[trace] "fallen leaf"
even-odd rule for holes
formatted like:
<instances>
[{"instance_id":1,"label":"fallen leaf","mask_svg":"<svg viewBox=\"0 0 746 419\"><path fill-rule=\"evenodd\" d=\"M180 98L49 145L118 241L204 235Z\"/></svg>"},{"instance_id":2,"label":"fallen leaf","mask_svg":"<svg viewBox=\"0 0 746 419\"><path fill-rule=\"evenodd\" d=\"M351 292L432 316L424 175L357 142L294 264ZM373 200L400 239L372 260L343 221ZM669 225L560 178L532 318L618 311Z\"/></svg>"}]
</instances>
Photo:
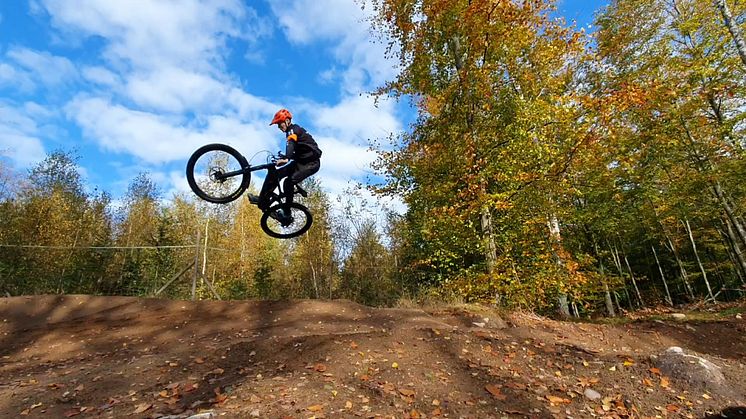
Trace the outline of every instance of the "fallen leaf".
<instances>
[{"instance_id":1,"label":"fallen leaf","mask_svg":"<svg viewBox=\"0 0 746 419\"><path fill-rule=\"evenodd\" d=\"M680 408L680 407L674 404L669 404L666 406L666 410L669 412L675 413L676 412L681 409Z\"/></svg>"},{"instance_id":2,"label":"fallen leaf","mask_svg":"<svg viewBox=\"0 0 746 419\"><path fill-rule=\"evenodd\" d=\"M485 388L495 399L500 400L504 400L508 397L507 396L501 392L501 386L494 384L490 384L485 386Z\"/></svg>"},{"instance_id":3,"label":"fallen leaf","mask_svg":"<svg viewBox=\"0 0 746 419\"><path fill-rule=\"evenodd\" d=\"M392 368L397 369L399 368L399 366L397 362L393 362L392 364Z\"/></svg>"},{"instance_id":4,"label":"fallen leaf","mask_svg":"<svg viewBox=\"0 0 746 419\"><path fill-rule=\"evenodd\" d=\"M351 341L350 346L351 349L356 349L358 348L358 344L357 344L353 341Z\"/></svg>"},{"instance_id":5,"label":"fallen leaf","mask_svg":"<svg viewBox=\"0 0 746 419\"><path fill-rule=\"evenodd\" d=\"M345 408L348 409L348 410L353 408L353 403L351 401L347 401L345 404Z\"/></svg>"},{"instance_id":6,"label":"fallen leaf","mask_svg":"<svg viewBox=\"0 0 746 419\"><path fill-rule=\"evenodd\" d=\"M509 382L504 385L512 389L520 390L524 390L526 389L526 385L522 383L516 382Z\"/></svg>"},{"instance_id":7,"label":"fallen leaf","mask_svg":"<svg viewBox=\"0 0 746 419\"><path fill-rule=\"evenodd\" d=\"M314 405L307 407L307 410L314 412L320 411L324 408L323 407L322 405Z\"/></svg>"},{"instance_id":8,"label":"fallen leaf","mask_svg":"<svg viewBox=\"0 0 746 419\"><path fill-rule=\"evenodd\" d=\"M324 364L319 363L314 366L314 370L318 372L325 372L327 368Z\"/></svg>"},{"instance_id":9,"label":"fallen leaf","mask_svg":"<svg viewBox=\"0 0 746 419\"><path fill-rule=\"evenodd\" d=\"M142 413L152 408L152 404L146 403L142 403L138 405L137 404L135 411L132 413L137 414Z\"/></svg>"},{"instance_id":10,"label":"fallen leaf","mask_svg":"<svg viewBox=\"0 0 746 419\"><path fill-rule=\"evenodd\" d=\"M581 377L576 379L578 380L578 384L584 387L589 387L594 384L598 382L600 380L597 378L593 378Z\"/></svg>"},{"instance_id":11,"label":"fallen leaf","mask_svg":"<svg viewBox=\"0 0 746 419\"><path fill-rule=\"evenodd\" d=\"M415 391L408 389L401 389L400 388L399 393L406 397L414 397L415 395Z\"/></svg>"},{"instance_id":12,"label":"fallen leaf","mask_svg":"<svg viewBox=\"0 0 746 419\"><path fill-rule=\"evenodd\" d=\"M626 366L630 366L635 365L635 364L634 360L630 359L628 359L624 361L623 365Z\"/></svg>"},{"instance_id":13,"label":"fallen leaf","mask_svg":"<svg viewBox=\"0 0 746 419\"><path fill-rule=\"evenodd\" d=\"M670 383L669 379L667 377L663 376L661 376L660 379L660 386L664 388L668 388Z\"/></svg>"},{"instance_id":14,"label":"fallen leaf","mask_svg":"<svg viewBox=\"0 0 746 419\"><path fill-rule=\"evenodd\" d=\"M564 398L551 395L546 395L547 400L552 404L567 404L571 403L571 400L565 399Z\"/></svg>"},{"instance_id":15,"label":"fallen leaf","mask_svg":"<svg viewBox=\"0 0 746 419\"><path fill-rule=\"evenodd\" d=\"M204 358L199 357L194 360L194 362L197 364L203 364L205 362Z\"/></svg>"},{"instance_id":16,"label":"fallen leaf","mask_svg":"<svg viewBox=\"0 0 746 419\"><path fill-rule=\"evenodd\" d=\"M656 375L660 375L660 370L657 368L653 368L655 367L651 368L650 367L649 372L650 372Z\"/></svg>"},{"instance_id":17,"label":"fallen leaf","mask_svg":"<svg viewBox=\"0 0 746 419\"><path fill-rule=\"evenodd\" d=\"M712 397L707 394L703 394L702 397L703 398L707 400L712 399L710 398Z\"/></svg>"}]
</instances>

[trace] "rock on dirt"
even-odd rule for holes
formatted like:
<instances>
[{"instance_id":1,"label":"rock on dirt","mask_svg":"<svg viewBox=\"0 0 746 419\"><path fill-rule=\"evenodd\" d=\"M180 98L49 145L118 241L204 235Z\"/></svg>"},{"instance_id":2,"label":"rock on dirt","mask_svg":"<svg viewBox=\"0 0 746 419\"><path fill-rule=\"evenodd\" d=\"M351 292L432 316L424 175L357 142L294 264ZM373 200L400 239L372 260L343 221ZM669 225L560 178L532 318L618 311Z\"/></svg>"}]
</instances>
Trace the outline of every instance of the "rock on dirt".
<instances>
[{"instance_id":1,"label":"rock on dirt","mask_svg":"<svg viewBox=\"0 0 746 419\"><path fill-rule=\"evenodd\" d=\"M598 400L602 397L601 396L598 392L592 389L588 388L584 391L584 394L588 399L593 400Z\"/></svg>"},{"instance_id":2,"label":"rock on dirt","mask_svg":"<svg viewBox=\"0 0 746 419\"><path fill-rule=\"evenodd\" d=\"M716 393L731 392L720 367L712 362L702 357L692 354L688 354L680 347L673 346L669 348L664 352L657 356L653 361L663 374L675 379L684 381L690 385L708 391Z\"/></svg>"}]
</instances>

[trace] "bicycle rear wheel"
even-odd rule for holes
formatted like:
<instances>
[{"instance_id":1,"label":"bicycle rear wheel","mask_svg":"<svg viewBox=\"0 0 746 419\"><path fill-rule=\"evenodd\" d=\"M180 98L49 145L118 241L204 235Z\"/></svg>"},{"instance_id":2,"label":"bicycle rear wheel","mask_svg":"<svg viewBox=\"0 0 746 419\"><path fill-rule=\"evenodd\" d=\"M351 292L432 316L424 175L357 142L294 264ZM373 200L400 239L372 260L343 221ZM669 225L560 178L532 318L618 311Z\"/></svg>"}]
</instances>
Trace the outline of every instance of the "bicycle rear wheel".
<instances>
[{"instance_id":1,"label":"bicycle rear wheel","mask_svg":"<svg viewBox=\"0 0 746 419\"><path fill-rule=\"evenodd\" d=\"M286 204L277 204L272 206L263 213L260 223L262 228L269 236L282 239L286 239L296 237L302 235L311 227L313 220L312 214L308 208L301 204L294 202L289 205L290 209L290 219L286 220L279 220L272 218L272 214L283 208Z\"/></svg>"},{"instance_id":2,"label":"bicycle rear wheel","mask_svg":"<svg viewBox=\"0 0 746 419\"><path fill-rule=\"evenodd\" d=\"M186 171L188 184L194 193L203 200L214 203L228 203L238 198L248 187L250 183L250 172L244 170L250 166L247 161L236 149L224 144L208 144L195 151L187 162ZM235 173L226 177L227 173Z\"/></svg>"}]
</instances>

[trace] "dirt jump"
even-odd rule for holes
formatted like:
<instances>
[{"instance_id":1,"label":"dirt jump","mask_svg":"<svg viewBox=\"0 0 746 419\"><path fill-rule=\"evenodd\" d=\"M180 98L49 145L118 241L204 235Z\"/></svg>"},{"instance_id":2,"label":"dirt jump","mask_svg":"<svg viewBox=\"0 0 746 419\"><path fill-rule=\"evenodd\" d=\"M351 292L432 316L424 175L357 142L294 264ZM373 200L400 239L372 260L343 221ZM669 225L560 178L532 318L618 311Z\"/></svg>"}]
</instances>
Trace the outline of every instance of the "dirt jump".
<instances>
[{"instance_id":1,"label":"dirt jump","mask_svg":"<svg viewBox=\"0 0 746 419\"><path fill-rule=\"evenodd\" d=\"M487 307L464 306L425 310L371 308L343 300L251 301L188 301L67 295L0 298L0 418L38 417L237 418L624 418L746 418L746 304L732 305L706 318L685 314L662 314L611 324L557 321L526 313L499 314ZM681 365L669 360L669 356L683 356Z\"/></svg>"}]
</instances>

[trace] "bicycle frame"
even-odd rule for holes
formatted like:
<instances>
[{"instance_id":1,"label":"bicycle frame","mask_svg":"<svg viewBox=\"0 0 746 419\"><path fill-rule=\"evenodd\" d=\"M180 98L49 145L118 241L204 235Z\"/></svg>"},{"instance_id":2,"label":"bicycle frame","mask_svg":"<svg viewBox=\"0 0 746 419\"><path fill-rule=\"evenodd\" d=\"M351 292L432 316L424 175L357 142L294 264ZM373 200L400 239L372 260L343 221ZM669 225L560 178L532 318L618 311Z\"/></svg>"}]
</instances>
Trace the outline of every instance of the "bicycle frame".
<instances>
[{"instance_id":1,"label":"bicycle frame","mask_svg":"<svg viewBox=\"0 0 746 419\"><path fill-rule=\"evenodd\" d=\"M266 169L268 172L266 177L274 176L277 171L296 163L294 160L290 160L279 168L273 160L273 162L255 166L248 165L250 166L235 171L224 173L216 173L215 176L216 180L221 181L227 180L228 178ZM283 190L282 182L277 181L278 186L280 193L276 198L281 198L286 196L288 192ZM295 185L295 188L298 189L301 195L305 196L305 192L299 185ZM265 177L265 182L267 181Z\"/></svg>"}]
</instances>

